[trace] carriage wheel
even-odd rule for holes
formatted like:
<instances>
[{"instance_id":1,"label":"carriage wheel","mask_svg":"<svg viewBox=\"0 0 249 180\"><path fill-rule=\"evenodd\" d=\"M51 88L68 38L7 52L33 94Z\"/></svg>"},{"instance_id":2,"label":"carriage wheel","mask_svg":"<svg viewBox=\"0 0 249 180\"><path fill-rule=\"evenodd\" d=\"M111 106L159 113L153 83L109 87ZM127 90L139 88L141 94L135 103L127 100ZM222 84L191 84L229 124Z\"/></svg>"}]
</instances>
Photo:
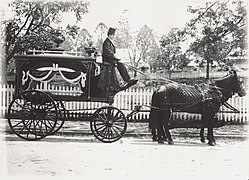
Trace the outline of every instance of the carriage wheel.
<instances>
[{"instance_id":1,"label":"carriage wheel","mask_svg":"<svg viewBox=\"0 0 249 180\"><path fill-rule=\"evenodd\" d=\"M95 137L99 140L103 142L109 143L114 142L120 139L125 133L127 126L127 120L125 116L122 111L121 111L117 108L110 106L105 106L96 110L92 117L90 124L91 130Z\"/></svg>"},{"instance_id":2,"label":"carriage wheel","mask_svg":"<svg viewBox=\"0 0 249 180\"><path fill-rule=\"evenodd\" d=\"M11 129L15 134L21 138L28 140L36 140L41 139L52 133L56 125L58 114L56 106L52 98L46 94L42 92L34 90L25 91L17 95L12 101L9 106L8 113L8 122Z\"/></svg>"},{"instance_id":3,"label":"carriage wheel","mask_svg":"<svg viewBox=\"0 0 249 180\"><path fill-rule=\"evenodd\" d=\"M63 101L61 101L57 103L58 117L55 128L54 129L52 133L53 134L59 131L64 124L65 120L64 122L65 114L66 110L62 102Z\"/></svg>"}]
</instances>

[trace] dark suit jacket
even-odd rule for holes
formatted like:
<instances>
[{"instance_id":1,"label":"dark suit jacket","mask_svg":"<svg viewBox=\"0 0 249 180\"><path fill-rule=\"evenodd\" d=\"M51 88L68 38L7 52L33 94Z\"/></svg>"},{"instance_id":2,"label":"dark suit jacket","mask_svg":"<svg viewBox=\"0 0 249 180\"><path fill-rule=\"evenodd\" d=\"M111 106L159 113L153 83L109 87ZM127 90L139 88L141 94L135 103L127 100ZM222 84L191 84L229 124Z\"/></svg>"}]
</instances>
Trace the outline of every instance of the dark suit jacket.
<instances>
[{"instance_id":1,"label":"dark suit jacket","mask_svg":"<svg viewBox=\"0 0 249 180\"><path fill-rule=\"evenodd\" d=\"M115 57L116 49L114 45L109 38L106 38L103 44L102 54L103 60L104 61L111 63L111 64L115 64L115 63L117 59Z\"/></svg>"}]
</instances>

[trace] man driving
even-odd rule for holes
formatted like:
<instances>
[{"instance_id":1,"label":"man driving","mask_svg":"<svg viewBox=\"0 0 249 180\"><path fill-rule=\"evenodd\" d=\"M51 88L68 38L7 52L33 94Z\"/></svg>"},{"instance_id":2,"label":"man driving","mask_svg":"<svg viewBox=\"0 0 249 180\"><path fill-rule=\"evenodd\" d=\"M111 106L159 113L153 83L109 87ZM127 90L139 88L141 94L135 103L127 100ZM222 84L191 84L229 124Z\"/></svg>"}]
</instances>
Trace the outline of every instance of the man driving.
<instances>
[{"instance_id":1,"label":"man driving","mask_svg":"<svg viewBox=\"0 0 249 180\"><path fill-rule=\"evenodd\" d=\"M120 58L119 60L115 55L116 51L116 48L113 42L115 35L115 31L117 30L113 28L109 28L107 35L107 37L104 42L103 45L102 57L104 62L107 62L117 67L118 70L120 74L124 81L124 83L121 87L122 89L126 89L131 86L137 83L137 80L133 79L131 79L126 68L124 64L120 62Z\"/></svg>"}]
</instances>

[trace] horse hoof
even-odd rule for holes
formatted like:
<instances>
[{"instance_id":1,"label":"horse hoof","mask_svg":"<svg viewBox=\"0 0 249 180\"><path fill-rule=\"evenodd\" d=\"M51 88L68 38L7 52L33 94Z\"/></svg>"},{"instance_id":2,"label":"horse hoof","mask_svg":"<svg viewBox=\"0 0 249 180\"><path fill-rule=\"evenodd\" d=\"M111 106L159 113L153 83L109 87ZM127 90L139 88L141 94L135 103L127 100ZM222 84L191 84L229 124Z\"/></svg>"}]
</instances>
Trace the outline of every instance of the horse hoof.
<instances>
[{"instance_id":1,"label":"horse hoof","mask_svg":"<svg viewBox=\"0 0 249 180\"><path fill-rule=\"evenodd\" d=\"M160 144L164 144L164 143L163 139L158 139L158 143Z\"/></svg>"},{"instance_id":2,"label":"horse hoof","mask_svg":"<svg viewBox=\"0 0 249 180\"><path fill-rule=\"evenodd\" d=\"M153 137L152 140L154 142L158 140L157 137Z\"/></svg>"},{"instance_id":3,"label":"horse hoof","mask_svg":"<svg viewBox=\"0 0 249 180\"><path fill-rule=\"evenodd\" d=\"M211 146L215 146L217 144L213 141L209 141L208 144Z\"/></svg>"},{"instance_id":4,"label":"horse hoof","mask_svg":"<svg viewBox=\"0 0 249 180\"><path fill-rule=\"evenodd\" d=\"M168 138L167 137L163 137L163 139L164 141L168 141Z\"/></svg>"},{"instance_id":5,"label":"horse hoof","mask_svg":"<svg viewBox=\"0 0 249 180\"><path fill-rule=\"evenodd\" d=\"M174 145L174 142L172 141L168 141L169 146L170 145Z\"/></svg>"},{"instance_id":6,"label":"horse hoof","mask_svg":"<svg viewBox=\"0 0 249 180\"><path fill-rule=\"evenodd\" d=\"M205 143L205 139L203 138L201 138L201 142L204 143Z\"/></svg>"}]
</instances>

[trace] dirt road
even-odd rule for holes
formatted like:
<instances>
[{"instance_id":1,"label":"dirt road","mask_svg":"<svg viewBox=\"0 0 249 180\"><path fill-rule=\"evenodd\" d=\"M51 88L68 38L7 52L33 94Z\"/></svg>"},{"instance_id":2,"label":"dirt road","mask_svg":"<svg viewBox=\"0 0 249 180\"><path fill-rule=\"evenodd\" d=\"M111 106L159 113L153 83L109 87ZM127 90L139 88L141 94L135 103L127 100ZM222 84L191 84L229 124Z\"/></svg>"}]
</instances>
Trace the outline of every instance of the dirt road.
<instances>
[{"instance_id":1,"label":"dirt road","mask_svg":"<svg viewBox=\"0 0 249 180\"><path fill-rule=\"evenodd\" d=\"M125 137L117 142L109 144L102 143L98 141L92 136L76 136L72 137L66 136L49 136L42 140L33 142L22 140L14 135L9 135L4 132L5 126L0 126L0 157L1 161L0 166L0 171L1 179L7 180L12 179L26 179L30 177L37 179L67 179L72 180L77 179L88 179L92 180L97 179L106 180L119 179L154 179L158 178L167 179L191 179L236 180L248 180L249 176L249 147L248 140L237 138L218 138L216 147L211 147L206 144L202 144L196 136L191 138L178 136L174 138L175 145L159 144L152 142L150 138L146 137L141 138Z\"/></svg>"},{"instance_id":2,"label":"dirt road","mask_svg":"<svg viewBox=\"0 0 249 180\"><path fill-rule=\"evenodd\" d=\"M124 138L116 143L106 144L99 142L92 137L69 137L71 138L52 136L41 141L33 142L23 141L14 136L8 135L5 140L6 146L6 177L16 178L15 177L37 176L44 175L50 177L67 177L71 179L139 179L164 178L183 179L187 178L198 179L231 179L248 180L249 161L248 145L247 141L236 141L231 139L227 139L220 140L218 146L212 147L205 144L201 144L198 139L179 138L175 139L175 145L171 146L166 144L160 145L151 141L150 139L144 139Z\"/></svg>"}]
</instances>

